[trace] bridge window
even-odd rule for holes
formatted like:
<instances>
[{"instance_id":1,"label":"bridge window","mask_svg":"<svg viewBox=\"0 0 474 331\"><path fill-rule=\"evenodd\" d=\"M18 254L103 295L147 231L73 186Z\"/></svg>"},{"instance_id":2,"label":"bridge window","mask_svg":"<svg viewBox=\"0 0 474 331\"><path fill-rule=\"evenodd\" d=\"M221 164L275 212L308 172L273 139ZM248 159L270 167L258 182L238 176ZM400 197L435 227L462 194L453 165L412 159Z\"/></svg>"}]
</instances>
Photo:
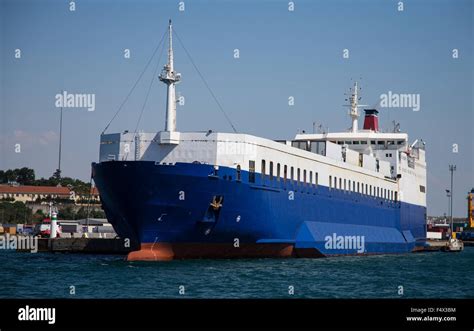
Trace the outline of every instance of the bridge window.
<instances>
[{"instance_id":1,"label":"bridge window","mask_svg":"<svg viewBox=\"0 0 474 331\"><path fill-rule=\"evenodd\" d=\"M255 161L253 160L249 160L249 182L251 183L255 183Z\"/></svg>"},{"instance_id":2,"label":"bridge window","mask_svg":"<svg viewBox=\"0 0 474 331\"><path fill-rule=\"evenodd\" d=\"M270 180L273 180L273 163L271 160L270 165L269 173L270 175Z\"/></svg>"},{"instance_id":3,"label":"bridge window","mask_svg":"<svg viewBox=\"0 0 474 331\"><path fill-rule=\"evenodd\" d=\"M236 177L237 181L241 181L241 166L239 165L237 165L236 170Z\"/></svg>"}]
</instances>

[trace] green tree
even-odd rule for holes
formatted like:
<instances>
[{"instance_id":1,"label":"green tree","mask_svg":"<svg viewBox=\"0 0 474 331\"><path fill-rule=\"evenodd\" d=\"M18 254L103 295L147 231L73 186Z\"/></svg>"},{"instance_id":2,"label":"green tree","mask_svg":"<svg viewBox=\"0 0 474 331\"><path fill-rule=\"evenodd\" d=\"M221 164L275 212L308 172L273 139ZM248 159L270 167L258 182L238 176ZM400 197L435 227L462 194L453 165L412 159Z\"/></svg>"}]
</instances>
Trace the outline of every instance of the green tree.
<instances>
[{"instance_id":1,"label":"green tree","mask_svg":"<svg viewBox=\"0 0 474 331\"><path fill-rule=\"evenodd\" d=\"M72 220L76 219L76 214L71 206L67 206L67 207L59 209L58 212L58 219L65 220Z\"/></svg>"},{"instance_id":2,"label":"green tree","mask_svg":"<svg viewBox=\"0 0 474 331\"><path fill-rule=\"evenodd\" d=\"M20 223L26 223L31 222L32 218L32 210L25 205L24 203L20 202L16 202L12 203L8 202L0 202L0 223L11 223L15 224Z\"/></svg>"},{"instance_id":3,"label":"green tree","mask_svg":"<svg viewBox=\"0 0 474 331\"><path fill-rule=\"evenodd\" d=\"M35 181L35 174L34 170L26 167L22 167L24 168L14 170L16 173L16 181L21 184L24 185L32 185Z\"/></svg>"}]
</instances>

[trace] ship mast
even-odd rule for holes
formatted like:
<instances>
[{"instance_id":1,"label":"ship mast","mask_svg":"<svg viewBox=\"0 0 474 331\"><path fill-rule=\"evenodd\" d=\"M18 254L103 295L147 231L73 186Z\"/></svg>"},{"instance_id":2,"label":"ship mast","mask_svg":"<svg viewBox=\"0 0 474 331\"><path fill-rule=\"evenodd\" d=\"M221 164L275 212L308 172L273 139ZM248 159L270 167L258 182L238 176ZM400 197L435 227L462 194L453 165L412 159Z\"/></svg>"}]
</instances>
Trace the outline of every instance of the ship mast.
<instances>
[{"instance_id":1,"label":"ship mast","mask_svg":"<svg viewBox=\"0 0 474 331\"><path fill-rule=\"evenodd\" d=\"M358 96L359 87L357 82L354 82L354 87L350 89L351 93L347 101L349 101L349 105L344 105L350 107L349 114L351 118L352 122L351 132L355 134L358 130L358 118L360 115L358 109L359 107L368 106L366 105L360 105L359 106L358 101L362 98Z\"/></svg>"},{"instance_id":2,"label":"ship mast","mask_svg":"<svg viewBox=\"0 0 474 331\"><path fill-rule=\"evenodd\" d=\"M358 128L358 119L359 115L358 108L358 87L357 82L355 82L352 95L350 97L350 106L351 106L350 110L350 114L352 121L352 132L357 132Z\"/></svg>"},{"instance_id":3,"label":"ship mast","mask_svg":"<svg viewBox=\"0 0 474 331\"><path fill-rule=\"evenodd\" d=\"M160 81L164 82L167 86L167 95L166 114L166 118L165 131L173 132L176 131L176 97L175 84L180 81L181 75L174 72L174 63L172 43L172 24L170 19L169 22L169 28L168 26L169 34L168 62L164 67L159 77Z\"/></svg>"}]
</instances>

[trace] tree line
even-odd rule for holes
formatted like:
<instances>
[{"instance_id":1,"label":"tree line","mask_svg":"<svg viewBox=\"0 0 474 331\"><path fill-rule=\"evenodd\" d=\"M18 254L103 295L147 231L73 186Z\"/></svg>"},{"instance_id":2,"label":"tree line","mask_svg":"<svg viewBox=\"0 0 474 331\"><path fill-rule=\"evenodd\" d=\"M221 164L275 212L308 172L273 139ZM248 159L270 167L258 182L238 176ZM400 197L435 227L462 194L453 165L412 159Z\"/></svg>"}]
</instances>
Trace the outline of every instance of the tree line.
<instances>
[{"instance_id":1,"label":"tree line","mask_svg":"<svg viewBox=\"0 0 474 331\"><path fill-rule=\"evenodd\" d=\"M33 213L31 208L22 202L0 202L0 224L16 224L20 223L27 224L36 223L41 221L49 215L40 209ZM88 218L106 218L105 214L102 210L92 209L94 208L89 209L86 207L82 207L76 210L70 206L63 206L58 208L58 220L75 220Z\"/></svg>"},{"instance_id":2,"label":"tree line","mask_svg":"<svg viewBox=\"0 0 474 331\"><path fill-rule=\"evenodd\" d=\"M24 167L22 168L11 169L5 170L0 170L0 184L17 183L21 185L44 186L70 186L76 193L83 194L89 194L91 187L90 183L84 182L78 179L74 179L69 177L61 177L58 170L49 178L43 178L36 179L35 173L34 169Z\"/></svg>"}]
</instances>

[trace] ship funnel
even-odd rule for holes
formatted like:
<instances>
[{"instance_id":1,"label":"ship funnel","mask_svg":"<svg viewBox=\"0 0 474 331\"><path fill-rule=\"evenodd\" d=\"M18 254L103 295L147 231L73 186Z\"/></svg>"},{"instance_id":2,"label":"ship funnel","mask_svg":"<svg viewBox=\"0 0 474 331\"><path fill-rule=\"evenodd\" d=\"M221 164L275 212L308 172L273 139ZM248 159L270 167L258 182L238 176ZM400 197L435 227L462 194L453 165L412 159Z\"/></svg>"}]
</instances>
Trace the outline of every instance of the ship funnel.
<instances>
[{"instance_id":1,"label":"ship funnel","mask_svg":"<svg viewBox=\"0 0 474 331\"><path fill-rule=\"evenodd\" d=\"M378 120L378 111L375 109L364 109L365 115L363 130L371 130L377 132L379 131Z\"/></svg>"}]
</instances>

